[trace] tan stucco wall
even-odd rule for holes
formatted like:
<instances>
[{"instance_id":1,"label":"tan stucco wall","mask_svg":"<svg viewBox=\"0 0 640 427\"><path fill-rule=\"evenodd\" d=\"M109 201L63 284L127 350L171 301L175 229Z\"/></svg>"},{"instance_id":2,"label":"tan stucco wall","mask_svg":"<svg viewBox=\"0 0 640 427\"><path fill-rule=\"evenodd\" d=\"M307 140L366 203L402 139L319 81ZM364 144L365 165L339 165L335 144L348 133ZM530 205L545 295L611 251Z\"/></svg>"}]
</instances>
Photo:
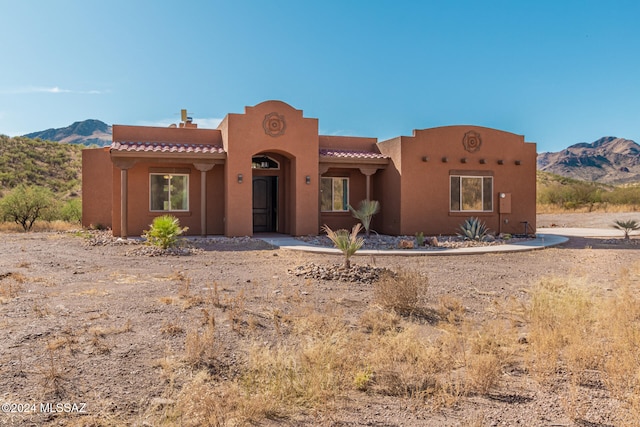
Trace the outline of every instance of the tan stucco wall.
<instances>
[{"instance_id":1,"label":"tan stucco wall","mask_svg":"<svg viewBox=\"0 0 640 427\"><path fill-rule=\"evenodd\" d=\"M83 149L82 154L82 222L83 227L112 227L112 185L111 172L113 167L110 158L108 149L102 148L95 149Z\"/></svg>"},{"instance_id":2,"label":"tan stucco wall","mask_svg":"<svg viewBox=\"0 0 640 427\"><path fill-rule=\"evenodd\" d=\"M380 151L392 157L392 165L382 173L384 185L397 186L397 176L401 181L397 192L385 191L382 202L384 222L383 231L398 234L413 234L421 231L427 234L455 234L463 221L472 216L480 217L492 230L513 233L521 233L525 230L521 221L527 221L535 228L536 155L535 144L525 143L523 136L493 129L471 126L450 126L416 131L412 137L402 137L379 143ZM449 177L452 171L468 171L471 176L474 171L492 172L494 177L493 198L493 212L449 212ZM472 153L466 150L462 142L468 131L478 132L482 142L479 150ZM512 194L512 213L500 216L498 196L500 192Z\"/></svg>"}]
</instances>

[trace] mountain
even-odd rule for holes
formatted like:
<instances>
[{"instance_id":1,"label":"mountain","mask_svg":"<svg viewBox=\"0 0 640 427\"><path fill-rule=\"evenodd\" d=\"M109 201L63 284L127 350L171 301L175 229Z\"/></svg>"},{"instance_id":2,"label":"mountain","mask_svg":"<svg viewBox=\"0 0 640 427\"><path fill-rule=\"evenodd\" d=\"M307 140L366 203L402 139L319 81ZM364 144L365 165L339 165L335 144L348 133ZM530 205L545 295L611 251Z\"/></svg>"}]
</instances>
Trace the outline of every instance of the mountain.
<instances>
[{"instance_id":1,"label":"mountain","mask_svg":"<svg viewBox=\"0 0 640 427\"><path fill-rule=\"evenodd\" d=\"M578 143L558 152L548 152L540 153L537 158L537 166L538 170L552 173L581 180L612 184L622 184L636 182L640 182L640 145L631 140L609 136L590 143Z\"/></svg>"},{"instance_id":2,"label":"mountain","mask_svg":"<svg viewBox=\"0 0 640 427\"><path fill-rule=\"evenodd\" d=\"M49 129L24 135L24 137L35 139L38 138L45 140L69 143L73 144L107 146L111 144L112 138L112 127L99 120L87 120L76 122L69 126L64 128L53 129Z\"/></svg>"}]
</instances>

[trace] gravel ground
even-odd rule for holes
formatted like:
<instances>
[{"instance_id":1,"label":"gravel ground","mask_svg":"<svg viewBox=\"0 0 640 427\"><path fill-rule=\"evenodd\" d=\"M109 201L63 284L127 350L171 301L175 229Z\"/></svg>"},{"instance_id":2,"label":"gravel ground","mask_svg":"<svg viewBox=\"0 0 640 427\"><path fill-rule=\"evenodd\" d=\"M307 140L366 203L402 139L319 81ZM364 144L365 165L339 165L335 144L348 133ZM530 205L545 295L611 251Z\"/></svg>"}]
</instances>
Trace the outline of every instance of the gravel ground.
<instances>
[{"instance_id":1,"label":"gravel ground","mask_svg":"<svg viewBox=\"0 0 640 427\"><path fill-rule=\"evenodd\" d=\"M248 342L261 342L268 346L278 339L272 327L259 322L265 312L292 313L303 304L319 311L344 312L344 322L353 322L373 304L372 285L363 281L328 280L291 272L340 263L340 256L280 250L254 239L196 239L195 247L181 254L154 256L138 245L110 240L100 236L77 236L70 233L4 233L0 242L0 403L83 402L92 420L116 420L91 425L148 425L148 414L169 391L178 389L190 374L176 377L170 385L160 373L157 360L185 354L185 329L202 322L202 307L186 305L185 294L207 298L213 286L229 301L242 299L241 315L264 325L241 335L225 311L215 312L216 339L221 351L218 359L220 374L232 378L244 359ZM572 418L563 402L568 388L564 381L547 388L535 383L520 367L503 372L500 385L489 394L465 396L455 407L439 410L413 399L354 392L336 401L329 411L301 412L285 419L264 420L263 425L392 426L615 426L620 403L599 387L581 387L579 393L583 416ZM513 298L527 300L527 290L539 280L550 275L579 277L602 290L614 287L621 272L640 260L640 247L617 240L573 238L565 246L524 253L411 258L354 256L353 263L396 271L413 270L429 278L427 301L435 305L442 297L459 299L470 319L491 319L491 306ZM64 425L84 419L78 414L0 413L0 425ZM623 214L587 215L581 220L576 216L541 216L538 227L552 223L604 227ZM176 335L162 332L169 325L178 326Z\"/></svg>"}]
</instances>

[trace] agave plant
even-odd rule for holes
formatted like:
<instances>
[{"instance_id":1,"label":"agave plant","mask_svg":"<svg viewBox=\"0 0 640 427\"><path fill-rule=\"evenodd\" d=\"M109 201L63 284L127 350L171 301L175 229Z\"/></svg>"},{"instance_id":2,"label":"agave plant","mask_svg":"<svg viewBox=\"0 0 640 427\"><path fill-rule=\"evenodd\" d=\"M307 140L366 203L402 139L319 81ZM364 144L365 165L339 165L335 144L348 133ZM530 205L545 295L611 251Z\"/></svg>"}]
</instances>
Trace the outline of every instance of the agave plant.
<instances>
[{"instance_id":1,"label":"agave plant","mask_svg":"<svg viewBox=\"0 0 640 427\"><path fill-rule=\"evenodd\" d=\"M629 240L631 231L640 230L640 224L635 220L616 220L612 226L612 227L623 231L625 240Z\"/></svg>"},{"instance_id":2,"label":"agave plant","mask_svg":"<svg viewBox=\"0 0 640 427\"><path fill-rule=\"evenodd\" d=\"M341 229L334 231L325 224L322 228L327 234L328 237L339 250L343 253L345 257L343 266L347 269L351 268L350 260L351 256L355 254L364 244L364 240L362 237L358 237L358 234L361 229L361 224L357 223L352 229L350 233L347 229Z\"/></svg>"},{"instance_id":3,"label":"agave plant","mask_svg":"<svg viewBox=\"0 0 640 427\"><path fill-rule=\"evenodd\" d=\"M480 241L484 240L487 235L489 231L484 222L475 217L471 217L464 222L460 227L463 233L458 233L458 236L462 237L466 240L471 240Z\"/></svg>"},{"instance_id":4,"label":"agave plant","mask_svg":"<svg viewBox=\"0 0 640 427\"><path fill-rule=\"evenodd\" d=\"M354 218L360 220L365 230L365 235L369 238L370 232L370 224L373 216L380 211L380 205L378 201L374 200L369 200L365 199L360 202L358 210L355 210L350 204L348 207L352 214Z\"/></svg>"}]
</instances>

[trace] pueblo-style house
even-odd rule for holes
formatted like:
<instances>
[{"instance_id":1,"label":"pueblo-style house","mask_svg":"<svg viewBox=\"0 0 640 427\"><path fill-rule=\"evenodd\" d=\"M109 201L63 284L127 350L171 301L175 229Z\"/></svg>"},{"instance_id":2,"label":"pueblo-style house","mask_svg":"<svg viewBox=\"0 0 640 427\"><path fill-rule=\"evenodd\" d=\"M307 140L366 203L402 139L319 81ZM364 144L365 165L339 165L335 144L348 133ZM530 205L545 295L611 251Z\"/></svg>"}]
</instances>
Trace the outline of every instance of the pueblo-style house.
<instances>
[{"instance_id":1,"label":"pueblo-style house","mask_svg":"<svg viewBox=\"0 0 640 427\"><path fill-rule=\"evenodd\" d=\"M383 234L408 235L423 232L427 235L455 234L464 220L470 217L480 217L493 232L514 233L535 230L536 212L536 145L525 142L523 136L498 130L473 126L448 126L414 131L412 136L402 136L378 142L376 138L319 135L318 119L305 117L302 112L281 101L267 101L245 109L244 114L229 113L216 129L199 129L183 111L183 122L166 128L141 126L114 125L111 147L83 150L83 226L111 227L115 236L140 236L156 216L168 213L177 216L190 235L250 236L256 233L274 232L292 235L316 235L324 224L332 228L349 228L356 223L347 206L357 207L363 199L379 200L381 211L373 218L372 229Z\"/></svg>"}]
</instances>

